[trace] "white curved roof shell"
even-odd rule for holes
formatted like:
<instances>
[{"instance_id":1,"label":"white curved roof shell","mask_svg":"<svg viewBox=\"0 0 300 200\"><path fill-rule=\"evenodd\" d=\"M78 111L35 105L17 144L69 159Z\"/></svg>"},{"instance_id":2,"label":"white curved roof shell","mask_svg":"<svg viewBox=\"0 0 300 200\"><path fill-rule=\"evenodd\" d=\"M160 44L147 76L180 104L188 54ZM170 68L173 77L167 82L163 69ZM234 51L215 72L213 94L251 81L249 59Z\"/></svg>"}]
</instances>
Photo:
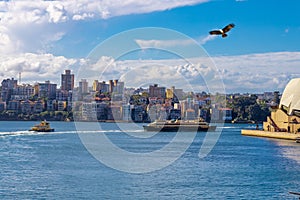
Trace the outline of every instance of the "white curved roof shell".
<instances>
[{"instance_id":1,"label":"white curved roof shell","mask_svg":"<svg viewBox=\"0 0 300 200\"><path fill-rule=\"evenodd\" d=\"M297 79L292 79L287 85L285 89L281 98L280 105L280 109L282 106L282 105L287 107L288 109L288 115L291 115L294 109L300 111L300 78L295 78Z\"/></svg>"}]
</instances>

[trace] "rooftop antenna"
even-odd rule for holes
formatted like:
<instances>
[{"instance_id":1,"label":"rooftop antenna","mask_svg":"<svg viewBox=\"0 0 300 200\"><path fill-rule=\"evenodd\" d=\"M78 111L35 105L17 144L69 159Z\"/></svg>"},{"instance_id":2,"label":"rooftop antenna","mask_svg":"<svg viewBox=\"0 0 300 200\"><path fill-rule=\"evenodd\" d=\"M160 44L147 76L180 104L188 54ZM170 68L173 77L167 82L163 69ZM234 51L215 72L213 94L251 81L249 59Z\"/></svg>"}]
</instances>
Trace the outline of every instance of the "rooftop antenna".
<instances>
[{"instance_id":1,"label":"rooftop antenna","mask_svg":"<svg viewBox=\"0 0 300 200\"><path fill-rule=\"evenodd\" d=\"M19 83L21 86L21 72L19 72Z\"/></svg>"}]
</instances>

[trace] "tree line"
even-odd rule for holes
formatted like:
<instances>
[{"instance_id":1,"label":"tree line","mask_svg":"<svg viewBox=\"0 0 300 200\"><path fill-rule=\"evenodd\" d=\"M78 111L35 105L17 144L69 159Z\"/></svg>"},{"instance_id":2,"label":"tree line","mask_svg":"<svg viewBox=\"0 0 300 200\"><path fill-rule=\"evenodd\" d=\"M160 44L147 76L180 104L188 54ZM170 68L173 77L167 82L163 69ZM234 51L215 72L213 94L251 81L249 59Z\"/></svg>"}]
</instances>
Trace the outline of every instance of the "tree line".
<instances>
[{"instance_id":1,"label":"tree line","mask_svg":"<svg viewBox=\"0 0 300 200\"><path fill-rule=\"evenodd\" d=\"M255 95L252 95L248 96L242 96L240 97L227 100L227 106L232 109L232 116L233 120L238 121L248 121L261 122L266 121L268 115L269 117L270 113L270 109L266 101L257 101L257 96Z\"/></svg>"}]
</instances>

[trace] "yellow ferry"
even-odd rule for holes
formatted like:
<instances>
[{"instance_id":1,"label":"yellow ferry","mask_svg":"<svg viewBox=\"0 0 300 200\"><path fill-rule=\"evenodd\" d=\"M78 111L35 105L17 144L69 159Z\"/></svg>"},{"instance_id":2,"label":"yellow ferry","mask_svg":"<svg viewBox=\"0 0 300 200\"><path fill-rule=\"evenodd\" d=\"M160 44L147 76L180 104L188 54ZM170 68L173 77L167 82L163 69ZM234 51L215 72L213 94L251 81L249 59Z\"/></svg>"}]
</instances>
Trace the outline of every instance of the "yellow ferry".
<instances>
[{"instance_id":1,"label":"yellow ferry","mask_svg":"<svg viewBox=\"0 0 300 200\"><path fill-rule=\"evenodd\" d=\"M54 129L50 127L50 123L45 120L43 121L40 122L42 123L33 126L29 131L44 132L53 132L54 130Z\"/></svg>"}]
</instances>

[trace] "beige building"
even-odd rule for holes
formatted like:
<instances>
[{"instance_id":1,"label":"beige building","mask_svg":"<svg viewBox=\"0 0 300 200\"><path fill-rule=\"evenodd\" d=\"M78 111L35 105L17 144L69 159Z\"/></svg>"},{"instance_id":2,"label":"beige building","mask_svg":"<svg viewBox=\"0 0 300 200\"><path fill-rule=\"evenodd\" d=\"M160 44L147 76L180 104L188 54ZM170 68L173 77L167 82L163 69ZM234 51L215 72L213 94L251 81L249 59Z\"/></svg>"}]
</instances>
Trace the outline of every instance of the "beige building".
<instances>
[{"instance_id":1,"label":"beige building","mask_svg":"<svg viewBox=\"0 0 300 200\"><path fill-rule=\"evenodd\" d=\"M293 79L289 82L284 91L278 108L274 109L271 113L271 114L272 115L267 118L267 122L264 122L263 127L264 131L279 132L300 133L300 78L296 78L298 79Z\"/></svg>"},{"instance_id":2,"label":"beige building","mask_svg":"<svg viewBox=\"0 0 300 200\"><path fill-rule=\"evenodd\" d=\"M166 98L175 98L175 96L178 100L182 100L184 95L183 89L175 89L175 86L173 86L169 89L166 89Z\"/></svg>"}]
</instances>

